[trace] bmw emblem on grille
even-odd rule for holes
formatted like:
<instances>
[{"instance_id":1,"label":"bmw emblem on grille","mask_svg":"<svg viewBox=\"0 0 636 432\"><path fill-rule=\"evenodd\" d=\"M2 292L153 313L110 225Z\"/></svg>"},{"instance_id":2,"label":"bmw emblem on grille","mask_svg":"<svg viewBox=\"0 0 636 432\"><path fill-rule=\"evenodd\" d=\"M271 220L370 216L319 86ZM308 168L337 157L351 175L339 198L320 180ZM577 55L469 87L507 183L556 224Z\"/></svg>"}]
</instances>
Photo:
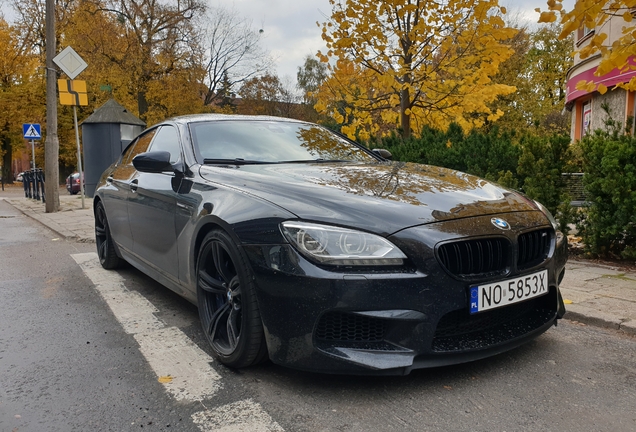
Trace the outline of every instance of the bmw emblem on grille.
<instances>
[{"instance_id":1,"label":"bmw emblem on grille","mask_svg":"<svg viewBox=\"0 0 636 432\"><path fill-rule=\"evenodd\" d=\"M492 224L496 227L503 230L510 230L510 225L504 220L500 218L492 218L491 221Z\"/></svg>"}]
</instances>

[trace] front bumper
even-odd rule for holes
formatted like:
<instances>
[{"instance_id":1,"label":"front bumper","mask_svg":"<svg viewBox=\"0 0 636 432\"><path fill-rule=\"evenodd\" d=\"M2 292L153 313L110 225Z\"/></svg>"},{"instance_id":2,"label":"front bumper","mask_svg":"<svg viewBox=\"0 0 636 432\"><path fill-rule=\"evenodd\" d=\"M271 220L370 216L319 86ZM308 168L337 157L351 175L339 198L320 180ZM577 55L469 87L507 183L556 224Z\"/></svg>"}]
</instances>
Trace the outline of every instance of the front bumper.
<instances>
[{"instance_id":1,"label":"front bumper","mask_svg":"<svg viewBox=\"0 0 636 432\"><path fill-rule=\"evenodd\" d=\"M548 270L549 293L517 304L471 315L468 308L468 289L474 282L451 275L440 266L435 254L435 246L451 238L465 238L464 228L459 221L407 229L390 239L410 257L408 264L397 270L326 269L309 262L289 245L253 245L244 247L256 279L257 295L271 361L275 363L299 369L331 373L364 374L406 374L415 368L432 367L467 362L494 355L514 348L545 332L565 312L558 288L567 256L565 237L554 235L547 258L537 266L519 272L512 265L507 276L492 276L490 280L500 280L513 275L528 274L544 268Z\"/></svg>"}]
</instances>

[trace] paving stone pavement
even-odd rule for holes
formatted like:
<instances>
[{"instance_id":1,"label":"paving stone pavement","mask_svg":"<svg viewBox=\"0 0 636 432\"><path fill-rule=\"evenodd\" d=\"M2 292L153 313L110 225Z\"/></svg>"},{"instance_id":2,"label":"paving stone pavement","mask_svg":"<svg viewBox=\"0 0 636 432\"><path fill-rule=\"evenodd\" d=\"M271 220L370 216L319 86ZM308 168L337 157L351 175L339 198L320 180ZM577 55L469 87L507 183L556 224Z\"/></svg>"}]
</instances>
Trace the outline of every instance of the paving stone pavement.
<instances>
[{"instance_id":1,"label":"paving stone pavement","mask_svg":"<svg viewBox=\"0 0 636 432\"><path fill-rule=\"evenodd\" d=\"M570 258L566 266L566 273L560 287L566 304L567 314L564 318L584 324L616 329L636 337L636 266L632 261L631 266L606 264L600 264L592 261ZM91 198L85 198L84 208L81 207L81 198L77 195L69 195L64 188L60 188L60 211L55 213L45 213L45 204L36 200L25 198L21 188L7 187L4 192L0 191L0 199L4 199L21 212L46 226L62 238L82 242L94 242L94 221Z\"/></svg>"}]
</instances>

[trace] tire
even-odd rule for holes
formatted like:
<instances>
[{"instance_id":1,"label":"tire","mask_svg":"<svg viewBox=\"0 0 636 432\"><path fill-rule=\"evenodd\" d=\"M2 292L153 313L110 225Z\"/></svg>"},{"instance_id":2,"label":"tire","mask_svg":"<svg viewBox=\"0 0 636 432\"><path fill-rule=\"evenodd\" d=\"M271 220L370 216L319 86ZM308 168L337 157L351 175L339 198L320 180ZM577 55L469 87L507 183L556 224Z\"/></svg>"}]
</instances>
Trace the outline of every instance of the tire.
<instances>
[{"instance_id":1,"label":"tire","mask_svg":"<svg viewBox=\"0 0 636 432\"><path fill-rule=\"evenodd\" d=\"M95 231L97 250L98 256L101 264L104 269L117 269L121 264L121 260L117 255L110 231L103 203L100 201L96 204L94 213L95 217Z\"/></svg>"},{"instance_id":2,"label":"tire","mask_svg":"<svg viewBox=\"0 0 636 432\"><path fill-rule=\"evenodd\" d=\"M259 363L267 358L267 351L262 323L255 292L253 277L243 257L228 234L222 231L215 230L207 234L203 241L197 257L197 293L199 314L204 333L217 359L227 366L234 368L243 368Z\"/></svg>"}]
</instances>

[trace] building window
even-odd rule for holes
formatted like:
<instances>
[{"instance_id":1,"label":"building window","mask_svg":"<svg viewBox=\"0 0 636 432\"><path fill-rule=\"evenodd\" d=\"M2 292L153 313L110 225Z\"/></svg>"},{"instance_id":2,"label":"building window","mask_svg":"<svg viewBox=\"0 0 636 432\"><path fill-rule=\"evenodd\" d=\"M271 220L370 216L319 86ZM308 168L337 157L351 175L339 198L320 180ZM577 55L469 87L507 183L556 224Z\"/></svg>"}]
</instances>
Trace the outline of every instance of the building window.
<instances>
[{"instance_id":1,"label":"building window","mask_svg":"<svg viewBox=\"0 0 636 432\"><path fill-rule=\"evenodd\" d=\"M582 114L581 133L581 137L585 136L590 131L591 117L591 100L582 103Z\"/></svg>"},{"instance_id":2,"label":"building window","mask_svg":"<svg viewBox=\"0 0 636 432\"><path fill-rule=\"evenodd\" d=\"M626 91L626 107L625 116L626 134L633 134L635 129L634 130L635 122L634 110L635 104L635 99L636 93L633 91Z\"/></svg>"},{"instance_id":3,"label":"building window","mask_svg":"<svg viewBox=\"0 0 636 432\"><path fill-rule=\"evenodd\" d=\"M578 140L582 139L591 129L592 112L591 105L592 99L588 97L587 100L577 100L573 108L573 113L574 117L573 122L573 139Z\"/></svg>"},{"instance_id":4,"label":"building window","mask_svg":"<svg viewBox=\"0 0 636 432\"><path fill-rule=\"evenodd\" d=\"M579 27L577 34L577 44L579 44L583 41L585 40L594 33L594 28L589 28L585 26L584 26L580 28Z\"/></svg>"}]
</instances>

